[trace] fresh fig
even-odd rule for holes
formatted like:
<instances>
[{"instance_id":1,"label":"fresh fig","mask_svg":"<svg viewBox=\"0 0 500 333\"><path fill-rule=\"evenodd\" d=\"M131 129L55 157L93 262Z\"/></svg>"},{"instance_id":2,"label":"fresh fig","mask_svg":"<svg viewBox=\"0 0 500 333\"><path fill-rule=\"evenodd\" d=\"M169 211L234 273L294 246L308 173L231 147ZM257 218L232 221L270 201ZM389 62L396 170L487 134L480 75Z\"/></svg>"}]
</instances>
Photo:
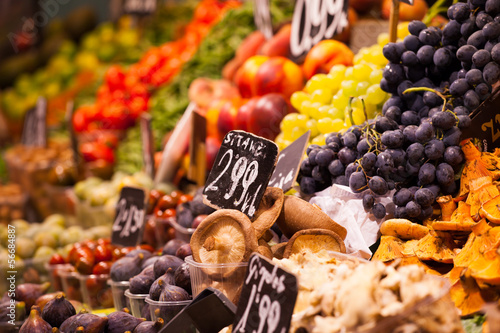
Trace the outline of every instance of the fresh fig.
<instances>
[{"instance_id":1,"label":"fresh fig","mask_svg":"<svg viewBox=\"0 0 500 333\"><path fill-rule=\"evenodd\" d=\"M7 322L12 320L17 321L22 321L25 319L26 315L25 303L23 302L14 301L14 303L11 303L10 299L7 301L0 302L0 322Z\"/></svg>"},{"instance_id":2,"label":"fresh fig","mask_svg":"<svg viewBox=\"0 0 500 333\"><path fill-rule=\"evenodd\" d=\"M150 252L144 249L135 249L125 255L125 257L134 257L141 253L142 253L144 257L143 260L146 260L153 256L154 255Z\"/></svg>"},{"instance_id":3,"label":"fresh fig","mask_svg":"<svg viewBox=\"0 0 500 333\"><path fill-rule=\"evenodd\" d=\"M134 333L158 333L162 328L164 324L164 320L161 318L159 318L155 321L147 321L143 322L136 326L136 327L133 332Z\"/></svg>"},{"instance_id":4,"label":"fresh fig","mask_svg":"<svg viewBox=\"0 0 500 333\"><path fill-rule=\"evenodd\" d=\"M191 245L188 243L179 247L175 255L182 260L186 259L184 258L191 255L192 255Z\"/></svg>"},{"instance_id":5,"label":"fresh fig","mask_svg":"<svg viewBox=\"0 0 500 333\"><path fill-rule=\"evenodd\" d=\"M175 285L182 288L187 291L191 296L192 292L190 273L189 266L186 262L184 264L177 268L177 269L174 274Z\"/></svg>"},{"instance_id":6,"label":"fresh fig","mask_svg":"<svg viewBox=\"0 0 500 333\"><path fill-rule=\"evenodd\" d=\"M161 257L159 256L153 256L147 259L148 260L143 261L141 268L143 269L151 265L155 265L153 264Z\"/></svg>"},{"instance_id":7,"label":"fresh fig","mask_svg":"<svg viewBox=\"0 0 500 333\"><path fill-rule=\"evenodd\" d=\"M141 266L144 256L141 252L137 256L133 257L124 257L118 260L111 266L110 274L112 281L128 281L128 280L141 272Z\"/></svg>"},{"instance_id":8,"label":"fresh fig","mask_svg":"<svg viewBox=\"0 0 500 333\"><path fill-rule=\"evenodd\" d=\"M171 285L175 284L174 273L173 269L169 269L166 273L153 282L149 291L149 297L153 300L158 301L161 293L163 289L166 285Z\"/></svg>"},{"instance_id":9,"label":"fresh fig","mask_svg":"<svg viewBox=\"0 0 500 333\"><path fill-rule=\"evenodd\" d=\"M52 333L52 326L44 320L42 318L40 315L38 306L37 308L32 309L28 318L23 324L20 329L18 333Z\"/></svg>"},{"instance_id":10,"label":"fresh fig","mask_svg":"<svg viewBox=\"0 0 500 333\"><path fill-rule=\"evenodd\" d=\"M193 214L193 216L204 215L208 215L215 211L212 207L205 205L203 201L203 197L202 192L198 192L200 193L196 193L196 194L191 202L190 207Z\"/></svg>"},{"instance_id":11,"label":"fresh fig","mask_svg":"<svg viewBox=\"0 0 500 333\"><path fill-rule=\"evenodd\" d=\"M151 286L155 280L154 269L153 265L147 267L139 274L129 280L130 286L129 284L129 289L132 294L147 294L149 291Z\"/></svg>"},{"instance_id":12,"label":"fresh fig","mask_svg":"<svg viewBox=\"0 0 500 333\"><path fill-rule=\"evenodd\" d=\"M145 303L142 308L141 313L141 317L144 318L149 321L151 320L150 306L149 303Z\"/></svg>"},{"instance_id":13,"label":"fresh fig","mask_svg":"<svg viewBox=\"0 0 500 333\"><path fill-rule=\"evenodd\" d=\"M164 302L181 301L185 301L190 299L191 298L187 291L180 287L173 285L166 285L163 289L160 295L159 300L159 301Z\"/></svg>"},{"instance_id":14,"label":"fresh fig","mask_svg":"<svg viewBox=\"0 0 500 333\"><path fill-rule=\"evenodd\" d=\"M59 328L62 332L67 333L75 333L79 327L84 327L82 332L89 333L104 333L107 325L108 319L107 317L102 317L92 314L86 312L83 309L80 313L70 317L63 322Z\"/></svg>"},{"instance_id":15,"label":"fresh fig","mask_svg":"<svg viewBox=\"0 0 500 333\"><path fill-rule=\"evenodd\" d=\"M154 271L155 277L156 279L163 275L170 267L174 273L179 266L181 266L184 262L184 261L177 257L173 255L169 255L168 254L161 256L159 260L155 262L154 267Z\"/></svg>"},{"instance_id":16,"label":"fresh fig","mask_svg":"<svg viewBox=\"0 0 500 333\"><path fill-rule=\"evenodd\" d=\"M122 311L118 311L112 313L108 315L107 333L122 333L126 331L133 331L137 325L138 325L146 320L143 318L136 318L129 314Z\"/></svg>"},{"instance_id":17,"label":"fresh fig","mask_svg":"<svg viewBox=\"0 0 500 333\"><path fill-rule=\"evenodd\" d=\"M163 248L162 253L164 255L170 255L175 256L176 253L179 247L185 244L186 244L186 242L182 240L178 239L172 239L168 241Z\"/></svg>"},{"instance_id":18,"label":"fresh fig","mask_svg":"<svg viewBox=\"0 0 500 333\"><path fill-rule=\"evenodd\" d=\"M63 293L58 293L58 295L47 303L42 311L42 318L49 323L52 327L60 327L63 322L70 317L76 315L75 309L71 303L66 299Z\"/></svg>"},{"instance_id":19,"label":"fresh fig","mask_svg":"<svg viewBox=\"0 0 500 333\"><path fill-rule=\"evenodd\" d=\"M176 211L176 217L177 223L181 226L185 228L191 228L194 218L193 214L191 210L191 202L186 202L177 206Z\"/></svg>"},{"instance_id":20,"label":"fresh fig","mask_svg":"<svg viewBox=\"0 0 500 333\"><path fill-rule=\"evenodd\" d=\"M35 304L36 300L46 292L50 286L49 282L41 284L32 284L28 283L20 284L16 287L15 294L15 300L24 302L26 306L26 309L30 309Z\"/></svg>"},{"instance_id":21,"label":"fresh fig","mask_svg":"<svg viewBox=\"0 0 500 333\"><path fill-rule=\"evenodd\" d=\"M47 303L58 295L58 292L54 292L54 293L45 294L36 299L35 305L39 306L42 311L43 311L44 307Z\"/></svg>"}]
</instances>

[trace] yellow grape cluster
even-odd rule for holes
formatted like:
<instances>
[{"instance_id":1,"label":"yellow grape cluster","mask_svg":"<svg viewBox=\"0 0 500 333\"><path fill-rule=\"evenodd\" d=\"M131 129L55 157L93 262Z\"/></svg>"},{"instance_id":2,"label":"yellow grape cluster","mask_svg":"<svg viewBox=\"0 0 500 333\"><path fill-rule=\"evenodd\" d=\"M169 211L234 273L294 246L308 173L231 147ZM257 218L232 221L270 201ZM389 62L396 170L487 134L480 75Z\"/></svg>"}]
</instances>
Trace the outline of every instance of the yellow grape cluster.
<instances>
[{"instance_id":1,"label":"yellow grape cluster","mask_svg":"<svg viewBox=\"0 0 500 333\"><path fill-rule=\"evenodd\" d=\"M354 124L359 125L369 119L374 118L376 114L381 113L382 107L389 95L380 88L380 83L387 60L383 55L382 50L383 46L388 43L388 35L384 33L378 36L377 44L360 49L353 59L354 66L334 65L328 74L316 74L307 82L303 90L293 93L290 99L291 104L299 112L286 115L280 125L281 132L275 140L281 150L286 147L306 132L311 129L311 144L325 145L325 134L342 131ZM398 26L398 37L402 39L409 34L406 23Z\"/></svg>"}]
</instances>

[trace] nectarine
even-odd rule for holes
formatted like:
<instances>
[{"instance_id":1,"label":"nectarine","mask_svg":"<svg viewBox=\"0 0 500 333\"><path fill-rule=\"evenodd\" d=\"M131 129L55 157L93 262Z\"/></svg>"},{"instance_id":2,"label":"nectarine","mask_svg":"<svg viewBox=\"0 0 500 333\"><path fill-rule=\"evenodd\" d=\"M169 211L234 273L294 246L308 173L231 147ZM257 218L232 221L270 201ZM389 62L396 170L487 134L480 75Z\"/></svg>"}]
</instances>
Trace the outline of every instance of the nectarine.
<instances>
[{"instance_id":1,"label":"nectarine","mask_svg":"<svg viewBox=\"0 0 500 333\"><path fill-rule=\"evenodd\" d=\"M305 77L309 79L316 74L321 73L328 73L333 66L337 64L342 64L346 66L352 66L354 55L347 45L341 42L333 40L323 40L314 46L313 46L306 56L302 67Z\"/></svg>"},{"instance_id":2,"label":"nectarine","mask_svg":"<svg viewBox=\"0 0 500 333\"><path fill-rule=\"evenodd\" d=\"M241 67L237 71L234 77L234 81L238 88L242 97L245 98L249 98L257 95L255 87L255 78L259 69L261 65L269 59L269 57L257 55L252 57L245 61Z\"/></svg>"},{"instance_id":3,"label":"nectarine","mask_svg":"<svg viewBox=\"0 0 500 333\"><path fill-rule=\"evenodd\" d=\"M271 57L259 67L255 80L256 94L262 96L271 93L279 93L284 95L288 100L293 93L302 89L304 85L304 78L300 67L289 59L282 57Z\"/></svg>"},{"instance_id":4,"label":"nectarine","mask_svg":"<svg viewBox=\"0 0 500 333\"><path fill-rule=\"evenodd\" d=\"M399 20L401 21L422 20L426 14L429 8L425 0L414 0L413 6L402 2L400 3L399 14ZM384 0L382 4L382 8L381 15L383 19L389 19L393 0Z\"/></svg>"}]
</instances>

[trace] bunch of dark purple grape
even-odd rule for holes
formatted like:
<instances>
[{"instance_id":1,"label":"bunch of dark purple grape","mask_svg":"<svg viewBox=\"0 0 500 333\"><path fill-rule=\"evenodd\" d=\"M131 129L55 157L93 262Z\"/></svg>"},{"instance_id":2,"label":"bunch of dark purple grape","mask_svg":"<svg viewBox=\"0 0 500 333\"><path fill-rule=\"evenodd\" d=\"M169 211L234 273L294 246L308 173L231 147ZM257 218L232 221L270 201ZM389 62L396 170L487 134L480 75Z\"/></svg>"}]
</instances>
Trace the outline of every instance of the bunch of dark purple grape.
<instances>
[{"instance_id":1,"label":"bunch of dark purple grape","mask_svg":"<svg viewBox=\"0 0 500 333\"><path fill-rule=\"evenodd\" d=\"M455 194L458 188L457 179L464 160L460 145L461 129L468 127L471 121L469 115L491 92L491 85L500 79L499 54L500 0L469 0L469 3L458 3L450 7L448 14L451 20L442 30L434 27L428 27L420 21L412 21L408 27L411 34L401 42L388 44L383 48L384 56L391 62L386 66L380 87L393 96L383 105L383 114L363 125L352 126L344 134L334 133L327 136L325 146L311 145L306 152L308 156L302 163L300 173L300 188L306 194L312 194L333 184L348 185L353 192L363 192L363 207L378 219L386 217L385 206L378 202L377 197L386 195L391 189L397 189L392 199L395 206L394 217L422 221L432 216L432 207L438 195ZM467 45L471 45L477 50L465 59L461 56L467 49ZM479 50L489 52L489 58L482 52L476 55Z\"/></svg>"}]
</instances>

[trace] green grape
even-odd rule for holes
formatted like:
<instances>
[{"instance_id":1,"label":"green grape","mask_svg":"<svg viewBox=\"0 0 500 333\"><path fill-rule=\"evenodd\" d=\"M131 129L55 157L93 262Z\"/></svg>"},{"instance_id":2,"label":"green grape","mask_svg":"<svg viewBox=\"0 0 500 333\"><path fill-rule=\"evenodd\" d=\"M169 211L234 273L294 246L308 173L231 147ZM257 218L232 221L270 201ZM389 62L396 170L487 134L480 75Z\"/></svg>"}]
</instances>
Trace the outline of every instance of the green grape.
<instances>
[{"instance_id":1,"label":"green grape","mask_svg":"<svg viewBox=\"0 0 500 333\"><path fill-rule=\"evenodd\" d=\"M331 105L324 105L318 109L318 114L317 112L318 117L314 119L321 119L327 117L329 117L329 113L328 113L331 108Z\"/></svg>"},{"instance_id":2,"label":"green grape","mask_svg":"<svg viewBox=\"0 0 500 333\"><path fill-rule=\"evenodd\" d=\"M303 102L311 99L309 95L302 91L297 91L292 94L290 98L290 101L292 105L295 109L299 110Z\"/></svg>"},{"instance_id":3,"label":"green grape","mask_svg":"<svg viewBox=\"0 0 500 333\"><path fill-rule=\"evenodd\" d=\"M311 95L312 100L313 102L317 102L322 104L326 104L330 102L333 96L333 91L327 88L325 89L319 89L314 91Z\"/></svg>"},{"instance_id":4,"label":"green grape","mask_svg":"<svg viewBox=\"0 0 500 333\"><path fill-rule=\"evenodd\" d=\"M309 120L309 117L305 115L301 114L297 114L296 120L296 124L300 125L298 126L304 126L301 124L303 124Z\"/></svg>"},{"instance_id":5,"label":"green grape","mask_svg":"<svg viewBox=\"0 0 500 333\"><path fill-rule=\"evenodd\" d=\"M324 89L330 83L328 78L326 74L316 74L307 82L305 87L304 89L307 93L311 94L315 91L320 89Z\"/></svg>"},{"instance_id":6,"label":"green grape","mask_svg":"<svg viewBox=\"0 0 500 333\"><path fill-rule=\"evenodd\" d=\"M372 84L379 84L381 80L383 77L383 71L382 69L379 69L372 71L369 78L369 82Z\"/></svg>"},{"instance_id":7,"label":"green grape","mask_svg":"<svg viewBox=\"0 0 500 333\"><path fill-rule=\"evenodd\" d=\"M353 80L345 80L341 83L341 87L343 91L343 94L348 97L350 96L354 96L356 92L356 90L357 82Z\"/></svg>"},{"instance_id":8,"label":"green grape","mask_svg":"<svg viewBox=\"0 0 500 333\"><path fill-rule=\"evenodd\" d=\"M296 140L306 132L306 129L302 127L296 127L291 131L291 135L292 141L294 141Z\"/></svg>"},{"instance_id":9,"label":"green grape","mask_svg":"<svg viewBox=\"0 0 500 333\"><path fill-rule=\"evenodd\" d=\"M349 101L349 97L344 94L342 89L338 91L336 95L333 96L332 101L332 105L341 110L342 110L347 106Z\"/></svg>"},{"instance_id":10,"label":"green grape","mask_svg":"<svg viewBox=\"0 0 500 333\"><path fill-rule=\"evenodd\" d=\"M289 114L287 114L282 120L280 124L280 130L283 132L288 132L292 130L295 126L297 113L291 113Z\"/></svg>"},{"instance_id":11,"label":"green grape","mask_svg":"<svg viewBox=\"0 0 500 333\"><path fill-rule=\"evenodd\" d=\"M353 67L347 67L344 75L344 80L352 80L356 79L354 77Z\"/></svg>"},{"instance_id":12,"label":"green grape","mask_svg":"<svg viewBox=\"0 0 500 333\"><path fill-rule=\"evenodd\" d=\"M356 87L356 95L359 96L360 96L366 93L367 90L370 85L370 83L366 81L361 81L363 82L359 82Z\"/></svg>"},{"instance_id":13,"label":"green grape","mask_svg":"<svg viewBox=\"0 0 500 333\"><path fill-rule=\"evenodd\" d=\"M319 109L323 106L323 104L316 102L311 105L312 106L308 109L308 113L311 118L315 119L319 119L320 117L320 113Z\"/></svg>"},{"instance_id":14,"label":"green grape","mask_svg":"<svg viewBox=\"0 0 500 333\"><path fill-rule=\"evenodd\" d=\"M299 112L300 113L307 116L310 114L308 113L310 109L312 104L313 104L312 101L308 100L304 100L297 109Z\"/></svg>"},{"instance_id":15,"label":"green grape","mask_svg":"<svg viewBox=\"0 0 500 333\"><path fill-rule=\"evenodd\" d=\"M364 114L364 112L362 108L353 108L352 111L352 116L354 123L354 124L358 125L362 124L367 120Z\"/></svg>"},{"instance_id":16,"label":"green grape","mask_svg":"<svg viewBox=\"0 0 500 333\"><path fill-rule=\"evenodd\" d=\"M311 131L310 137L314 137L318 135L319 133L319 131L317 127L317 121L313 119L311 119L306 122L306 131L309 130Z\"/></svg>"},{"instance_id":17,"label":"green grape","mask_svg":"<svg viewBox=\"0 0 500 333\"><path fill-rule=\"evenodd\" d=\"M381 47L382 47L389 43L389 34L387 33L382 33L378 35L377 40L377 44Z\"/></svg>"},{"instance_id":18,"label":"green grape","mask_svg":"<svg viewBox=\"0 0 500 333\"><path fill-rule=\"evenodd\" d=\"M370 75L373 70L369 65L365 63L361 63L361 64L354 65L353 68L354 78L358 81L364 81L368 80Z\"/></svg>"},{"instance_id":19,"label":"green grape","mask_svg":"<svg viewBox=\"0 0 500 333\"><path fill-rule=\"evenodd\" d=\"M343 120L344 118L344 113L339 109L335 107L330 107L328 111L328 117L329 117L333 119L339 119Z\"/></svg>"},{"instance_id":20,"label":"green grape","mask_svg":"<svg viewBox=\"0 0 500 333\"><path fill-rule=\"evenodd\" d=\"M336 64L330 69L329 73L335 80L337 79L344 78L345 72L347 68L345 65L340 64Z\"/></svg>"},{"instance_id":21,"label":"green grape","mask_svg":"<svg viewBox=\"0 0 500 333\"><path fill-rule=\"evenodd\" d=\"M320 134L312 139L311 144L315 144L321 146L325 145L326 143L326 138L324 134Z\"/></svg>"},{"instance_id":22,"label":"green grape","mask_svg":"<svg viewBox=\"0 0 500 333\"><path fill-rule=\"evenodd\" d=\"M381 103L386 99L387 95L388 94L381 89L379 84L373 84L368 88L367 93L366 102L371 104L375 104L376 105Z\"/></svg>"}]
</instances>

